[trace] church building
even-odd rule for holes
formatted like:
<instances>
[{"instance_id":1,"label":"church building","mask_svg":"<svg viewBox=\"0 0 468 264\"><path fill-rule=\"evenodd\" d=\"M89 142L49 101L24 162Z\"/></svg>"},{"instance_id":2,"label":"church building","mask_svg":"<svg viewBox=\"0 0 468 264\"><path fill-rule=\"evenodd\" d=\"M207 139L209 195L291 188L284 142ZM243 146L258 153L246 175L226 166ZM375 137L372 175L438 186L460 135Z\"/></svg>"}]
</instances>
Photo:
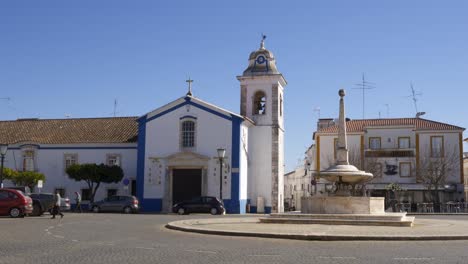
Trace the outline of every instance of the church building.
<instances>
[{"instance_id":1,"label":"church building","mask_svg":"<svg viewBox=\"0 0 468 264\"><path fill-rule=\"evenodd\" d=\"M240 83L240 114L234 113L200 99L193 95L190 80L187 94L169 103L139 117L63 119L19 119L15 121L0 121L0 144L9 144L4 166L18 170L33 170L43 173L47 177L42 192L53 192L58 189L63 195L72 197L74 192L80 190L85 201L88 191L84 182L75 182L66 175L65 170L69 165L77 163L104 163L122 166L125 176L121 183L102 185L94 200L115 194L133 194L137 196L144 212L170 212L173 204L197 196L214 196L222 199L228 213L245 213L248 206L251 212L283 212L284 125L283 92L287 82L277 69L274 55L265 48L263 39L260 48L250 54L248 68L237 78Z\"/></svg>"}]
</instances>

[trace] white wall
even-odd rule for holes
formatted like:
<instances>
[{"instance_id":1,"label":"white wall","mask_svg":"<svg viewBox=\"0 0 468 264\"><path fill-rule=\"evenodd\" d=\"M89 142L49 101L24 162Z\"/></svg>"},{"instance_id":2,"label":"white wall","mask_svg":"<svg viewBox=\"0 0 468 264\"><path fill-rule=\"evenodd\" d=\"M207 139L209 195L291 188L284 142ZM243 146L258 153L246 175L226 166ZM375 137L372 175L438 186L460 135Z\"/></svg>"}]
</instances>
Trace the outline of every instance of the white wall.
<instances>
[{"instance_id":1,"label":"white wall","mask_svg":"<svg viewBox=\"0 0 468 264\"><path fill-rule=\"evenodd\" d=\"M214 176L215 172L214 168L219 169L216 163L217 159L217 148L226 148L227 165L231 166L232 148L232 121L223 118L193 106L188 107L183 106L175 110L150 121L146 123L145 162L145 179L148 175L150 166L149 157L156 157L163 158L181 151L179 139L180 135L180 118L188 115L196 117L196 131L195 148L191 149L192 152L212 158L208 166L207 179L208 183L207 195L214 196L219 196L219 177ZM163 198L164 195L162 187L151 191L145 186L144 198ZM229 199L231 196L231 175L229 170L227 177L227 184L223 184L223 199ZM163 177L161 186L167 186ZM148 119L152 116L148 114Z\"/></svg>"},{"instance_id":2,"label":"white wall","mask_svg":"<svg viewBox=\"0 0 468 264\"><path fill-rule=\"evenodd\" d=\"M107 154L117 154L121 155L121 166L124 172L124 178L136 179L136 156L137 151L135 142L129 144L95 144L63 145L42 145L38 148L28 148L35 150L35 170L45 175L46 179L43 185L42 192L52 192L57 188L65 188L65 195L73 199L75 191L88 188L87 184L83 181L77 182L69 178L65 171L65 165L64 154L77 154L78 158L78 163L82 164L85 163L106 163ZM22 170L22 149L11 144L7 153L4 165L9 168L17 170ZM118 189L118 193L123 194L127 192L123 188L122 182L113 184L101 184L95 197L95 201L106 197L107 193L107 189ZM104 149L107 147L133 147L133 149ZM59 149L47 149L49 148L61 148ZM82 149L84 148L92 148L90 149Z\"/></svg>"},{"instance_id":3,"label":"white wall","mask_svg":"<svg viewBox=\"0 0 468 264\"><path fill-rule=\"evenodd\" d=\"M248 174L249 176L249 188L248 192L251 199L251 204L256 206L256 200L259 195L265 198L265 206L271 206L271 193L272 189L271 182L271 135L272 137L271 127L267 126L256 126L249 129L249 144L250 166Z\"/></svg>"}]
</instances>

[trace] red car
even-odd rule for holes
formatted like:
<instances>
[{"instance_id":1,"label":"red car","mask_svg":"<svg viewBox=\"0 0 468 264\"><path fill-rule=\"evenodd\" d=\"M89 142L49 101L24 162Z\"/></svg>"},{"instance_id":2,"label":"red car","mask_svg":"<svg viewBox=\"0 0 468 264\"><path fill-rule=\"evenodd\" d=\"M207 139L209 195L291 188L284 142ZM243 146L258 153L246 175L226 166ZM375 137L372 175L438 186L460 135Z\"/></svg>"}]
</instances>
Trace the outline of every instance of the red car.
<instances>
[{"instance_id":1,"label":"red car","mask_svg":"<svg viewBox=\"0 0 468 264\"><path fill-rule=\"evenodd\" d=\"M23 217L27 214L32 213L33 208L32 199L29 197L24 195L21 191L10 189L0 189L0 215L8 215L14 218L19 217Z\"/></svg>"}]
</instances>

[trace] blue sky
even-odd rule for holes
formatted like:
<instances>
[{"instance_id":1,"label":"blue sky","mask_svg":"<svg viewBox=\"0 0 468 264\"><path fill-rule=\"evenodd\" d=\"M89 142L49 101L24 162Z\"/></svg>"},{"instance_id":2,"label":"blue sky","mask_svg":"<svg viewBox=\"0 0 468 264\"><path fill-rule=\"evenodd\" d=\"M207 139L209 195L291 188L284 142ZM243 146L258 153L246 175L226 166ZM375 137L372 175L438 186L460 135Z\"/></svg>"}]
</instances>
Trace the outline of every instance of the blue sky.
<instances>
[{"instance_id":1,"label":"blue sky","mask_svg":"<svg viewBox=\"0 0 468 264\"><path fill-rule=\"evenodd\" d=\"M362 119L362 92L352 88L361 81L362 72L377 87L366 93L365 117L414 117L415 111L411 95L410 81L421 95L417 97L419 111L426 111L425 118L468 128L468 47L468 1L373 1L347 0L254 2L250 1L1 1L0 6L0 97L10 97L9 101L0 99L0 119L5 120L28 117L51 118L113 116L114 99L118 100L117 115L122 116L142 115L187 93L185 80L190 76L194 79L194 96L235 112L239 112L239 84L236 78L247 66L249 52L258 49L261 33L267 34L265 46L275 54L278 68L288 81L284 97L286 124L285 144L286 170L292 169L312 141L312 134L315 130L319 107L321 117L336 117L338 110L338 89L347 89L347 116L353 119Z\"/></svg>"}]
</instances>

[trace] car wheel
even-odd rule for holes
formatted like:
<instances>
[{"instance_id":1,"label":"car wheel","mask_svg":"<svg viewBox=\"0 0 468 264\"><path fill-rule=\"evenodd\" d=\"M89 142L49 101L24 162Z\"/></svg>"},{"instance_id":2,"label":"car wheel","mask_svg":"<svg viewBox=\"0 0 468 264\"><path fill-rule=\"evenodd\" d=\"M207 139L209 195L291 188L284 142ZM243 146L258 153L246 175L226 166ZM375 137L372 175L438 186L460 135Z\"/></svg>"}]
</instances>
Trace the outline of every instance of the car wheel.
<instances>
[{"instance_id":1,"label":"car wheel","mask_svg":"<svg viewBox=\"0 0 468 264\"><path fill-rule=\"evenodd\" d=\"M39 216L43 213L41 213L41 209L40 205L36 204L33 205L33 210L31 215L34 216Z\"/></svg>"},{"instance_id":2,"label":"car wheel","mask_svg":"<svg viewBox=\"0 0 468 264\"><path fill-rule=\"evenodd\" d=\"M178 212L179 215L184 215L186 213L184 208L182 207L180 208L179 208L177 212Z\"/></svg>"},{"instance_id":3,"label":"car wheel","mask_svg":"<svg viewBox=\"0 0 468 264\"><path fill-rule=\"evenodd\" d=\"M92 210L94 213L99 213L100 212L100 208L98 206L94 206L93 205Z\"/></svg>"},{"instance_id":4,"label":"car wheel","mask_svg":"<svg viewBox=\"0 0 468 264\"><path fill-rule=\"evenodd\" d=\"M20 217L21 215L21 210L18 208L12 208L9 213L10 217L15 218Z\"/></svg>"},{"instance_id":5,"label":"car wheel","mask_svg":"<svg viewBox=\"0 0 468 264\"><path fill-rule=\"evenodd\" d=\"M128 214L132 213L132 211L131 207L127 206L123 209L123 213Z\"/></svg>"},{"instance_id":6,"label":"car wheel","mask_svg":"<svg viewBox=\"0 0 468 264\"><path fill-rule=\"evenodd\" d=\"M214 208L214 207L210 209L210 213L213 215L219 214L218 213L218 212L217 208Z\"/></svg>"}]
</instances>

